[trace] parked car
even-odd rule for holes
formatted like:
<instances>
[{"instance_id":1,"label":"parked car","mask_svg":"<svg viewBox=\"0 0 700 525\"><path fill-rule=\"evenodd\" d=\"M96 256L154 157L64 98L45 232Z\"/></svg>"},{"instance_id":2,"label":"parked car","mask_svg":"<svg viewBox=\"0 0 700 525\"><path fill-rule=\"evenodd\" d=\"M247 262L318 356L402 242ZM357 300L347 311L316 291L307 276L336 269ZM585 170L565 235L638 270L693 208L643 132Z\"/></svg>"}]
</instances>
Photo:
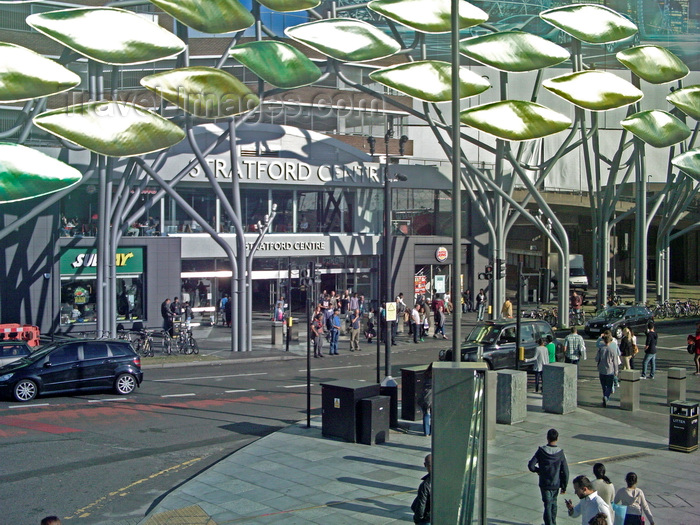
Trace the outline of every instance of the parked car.
<instances>
[{"instance_id":1,"label":"parked car","mask_svg":"<svg viewBox=\"0 0 700 525\"><path fill-rule=\"evenodd\" d=\"M588 337L598 337L604 330L610 330L614 336L618 339L622 337L622 332L625 327L629 327L633 333L641 333L645 332L648 322L653 320L653 314L647 307L642 305L632 306L624 305L608 307L596 314L596 316L588 320L585 325L585 332Z\"/></svg>"},{"instance_id":2,"label":"parked car","mask_svg":"<svg viewBox=\"0 0 700 525\"><path fill-rule=\"evenodd\" d=\"M506 321L488 321L475 326L462 344L461 350L462 362L475 362L483 359L491 370L497 369L516 368L516 321L511 319ZM564 361L563 345L559 342L553 332L551 327L546 321L521 319L521 345L525 348L525 358L534 357L538 339L551 335L556 346L557 360ZM452 349L440 350L439 361L452 361ZM521 364L520 369L531 369L534 363Z\"/></svg>"},{"instance_id":3,"label":"parked car","mask_svg":"<svg viewBox=\"0 0 700 525\"><path fill-rule=\"evenodd\" d=\"M32 349L25 340L5 340L0 342L0 366L3 366L27 356L31 353Z\"/></svg>"},{"instance_id":4,"label":"parked car","mask_svg":"<svg viewBox=\"0 0 700 525\"><path fill-rule=\"evenodd\" d=\"M143 375L140 365L140 359L127 340L91 340L85 339L51 344L43 347L31 354L0 368L0 396L12 397L21 402L30 401L40 394L74 391L86 391L114 389L118 394L127 395L142 383Z\"/></svg>"}]
</instances>

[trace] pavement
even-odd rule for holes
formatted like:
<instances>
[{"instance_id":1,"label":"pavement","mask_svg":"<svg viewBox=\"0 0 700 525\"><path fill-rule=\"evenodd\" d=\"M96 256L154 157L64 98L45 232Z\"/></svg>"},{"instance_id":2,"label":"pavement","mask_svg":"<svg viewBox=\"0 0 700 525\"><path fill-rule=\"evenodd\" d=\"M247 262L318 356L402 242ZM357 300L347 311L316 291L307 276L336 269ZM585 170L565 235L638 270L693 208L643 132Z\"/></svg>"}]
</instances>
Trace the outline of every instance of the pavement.
<instances>
[{"instance_id":1,"label":"pavement","mask_svg":"<svg viewBox=\"0 0 700 525\"><path fill-rule=\"evenodd\" d=\"M321 418L313 418L308 429L305 420L262 438L233 453L156 500L140 525L308 524L379 524L412 523L411 503L424 472L423 457L431 451L431 438L423 436L420 422L399 420L399 428L391 430L387 443L369 446L321 436ZM659 369L656 380L642 382L641 410L633 412L620 411L618 404L604 410L596 404L583 402L581 392L577 411L564 415L544 413L540 395L528 392L526 421L513 425L497 425L496 438L487 443L487 523L495 525L542 524L542 506L536 476L527 470L527 463L539 445L544 445L547 428L557 428L570 466L571 479L580 473L591 477L593 463L603 462L616 489L622 486L626 472L635 471L658 524L699 525L700 507L694 492L700 484L700 451L688 454L668 450L668 410L665 406L665 372ZM306 358L306 340L291 345L289 352L269 344L269 321L257 318L253 351L230 353L226 330L219 327L199 327L197 336L204 354L238 362ZM700 401L700 376L688 376L688 400ZM562 496L559 500L559 524L580 523L580 519L568 518ZM594 375L592 358L583 363L580 374ZM579 380L579 390L598 388L592 380ZM577 499L570 484L567 498ZM396 352L404 347L400 336Z\"/></svg>"}]
</instances>

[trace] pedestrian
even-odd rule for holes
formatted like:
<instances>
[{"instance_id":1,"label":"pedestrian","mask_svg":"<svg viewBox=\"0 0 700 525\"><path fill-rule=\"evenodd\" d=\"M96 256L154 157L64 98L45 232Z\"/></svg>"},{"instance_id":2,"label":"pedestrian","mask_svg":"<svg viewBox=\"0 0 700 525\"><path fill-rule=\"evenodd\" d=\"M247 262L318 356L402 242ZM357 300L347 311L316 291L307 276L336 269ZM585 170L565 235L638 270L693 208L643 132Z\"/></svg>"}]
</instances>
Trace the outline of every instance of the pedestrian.
<instances>
[{"instance_id":1,"label":"pedestrian","mask_svg":"<svg viewBox=\"0 0 700 525\"><path fill-rule=\"evenodd\" d=\"M368 314L367 328L365 332L365 336L368 344L372 342L372 341L376 336L376 330L374 329L375 317L375 313L374 308L371 308ZM361 308L359 312L362 312Z\"/></svg>"},{"instance_id":2,"label":"pedestrian","mask_svg":"<svg viewBox=\"0 0 700 525\"><path fill-rule=\"evenodd\" d=\"M228 324L226 322L225 314L226 306L230 299L229 299L227 294L223 293L219 306L219 315L221 316L222 324L224 325Z\"/></svg>"},{"instance_id":3,"label":"pedestrian","mask_svg":"<svg viewBox=\"0 0 700 525\"><path fill-rule=\"evenodd\" d=\"M541 337L537 342L538 345L535 350L535 356L525 360L526 363L531 362L535 363L533 367L535 378L535 392L539 393L539 386L542 379L543 367L545 364L549 364L549 354L545 344L545 340Z\"/></svg>"},{"instance_id":4,"label":"pedestrian","mask_svg":"<svg viewBox=\"0 0 700 525\"><path fill-rule=\"evenodd\" d=\"M421 409L423 416L423 430L425 436L431 436L431 420L432 398L432 387L430 382L428 379L428 373L426 373L424 387L419 400L419 406Z\"/></svg>"},{"instance_id":5,"label":"pedestrian","mask_svg":"<svg viewBox=\"0 0 700 525\"><path fill-rule=\"evenodd\" d=\"M330 340L329 355L338 355L338 346L339 336L342 325L340 317L340 310L337 308L335 308L331 317L330 330Z\"/></svg>"},{"instance_id":6,"label":"pedestrian","mask_svg":"<svg viewBox=\"0 0 700 525\"><path fill-rule=\"evenodd\" d=\"M230 298L225 304L224 313L225 322L227 327L231 327L232 321L232 306L233 302Z\"/></svg>"},{"instance_id":7,"label":"pedestrian","mask_svg":"<svg viewBox=\"0 0 700 525\"><path fill-rule=\"evenodd\" d=\"M596 361L601 385L603 393L603 407L607 407L608 402L613 390L613 382L619 371L617 355L610 345L612 338L609 334L604 334L603 339L605 343L603 347L598 349L596 356Z\"/></svg>"},{"instance_id":8,"label":"pedestrian","mask_svg":"<svg viewBox=\"0 0 700 525\"><path fill-rule=\"evenodd\" d=\"M570 330L570 334L567 335L564 340L565 362L568 363L577 364L581 359L586 360L586 351L585 342L582 336L578 334L576 326L572 326Z\"/></svg>"},{"instance_id":9,"label":"pedestrian","mask_svg":"<svg viewBox=\"0 0 700 525\"><path fill-rule=\"evenodd\" d=\"M430 525L431 519L431 482L432 460L432 454L425 455L424 465L428 473L423 477L418 489L416 497L411 505L411 509L414 513L413 520L415 524L424 525Z\"/></svg>"},{"instance_id":10,"label":"pedestrian","mask_svg":"<svg viewBox=\"0 0 700 525\"><path fill-rule=\"evenodd\" d=\"M41 520L40 525L61 525L61 520L56 516L47 516Z\"/></svg>"},{"instance_id":11,"label":"pedestrian","mask_svg":"<svg viewBox=\"0 0 700 525\"><path fill-rule=\"evenodd\" d=\"M174 336L173 329L173 319L174 315L171 309L171 300L168 298L166 298L161 305L161 315L163 320L163 324L162 326L164 331L169 333L172 338Z\"/></svg>"},{"instance_id":12,"label":"pedestrian","mask_svg":"<svg viewBox=\"0 0 700 525\"><path fill-rule=\"evenodd\" d=\"M466 289L464 292L463 297L463 312L465 313L474 311L473 310L473 306L472 302L471 291L470 289Z\"/></svg>"},{"instance_id":13,"label":"pedestrian","mask_svg":"<svg viewBox=\"0 0 700 525\"><path fill-rule=\"evenodd\" d=\"M182 309L182 305L179 300L179 299L176 295L170 304L170 308L173 314L173 321L181 321Z\"/></svg>"},{"instance_id":14,"label":"pedestrian","mask_svg":"<svg viewBox=\"0 0 700 525\"><path fill-rule=\"evenodd\" d=\"M546 347L548 351L549 359L549 363L556 363L556 346L554 342L553 343L553 338L551 334L546 335Z\"/></svg>"},{"instance_id":15,"label":"pedestrian","mask_svg":"<svg viewBox=\"0 0 700 525\"><path fill-rule=\"evenodd\" d=\"M411 316L412 330L414 343L419 343L420 335L422 327L421 322L421 318L418 305L414 305L414 306L411 312Z\"/></svg>"},{"instance_id":16,"label":"pedestrian","mask_svg":"<svg viewBox=\"0 0 700 525\"><path fill-rule=\"evenodd\" d=\"M486 302L486 295L482 287L476 296L475 301L477 313L477 321L483 321Z\"/></svg>"},{"instance_id":17,"label":"pedestrian","mask_svg":"<svg viewBox=\"0 0 700 525\"><path fill-rule=\"evenodd\" d=\"M430 326L430 321L429 319L430 315L430 311L425 305L420 308L420 341L423 342L427 338Z\"/></svg>"},{"instance_id":18,"label":"pedestrian","mask_svg":"<svg viewBox=\"0 0 700 525\"><path fill-rule=\"evenodd\" d=\"M619 489L615 495L614 503L623 505L627 507L624 525L641 525L646 522L643 519L643 514L645 514L650 525L654 525L654 520L650 509L642 490L637 487L638 478L636 473L630 472L625 476L626 487Z\"/></svg>"},{"instance_id":19,"label":"pedestrian","mask_svg":"<svg viewBox=\"0 0 700 525\"><path fill-rule=\"evenodd\" d=\"M656 368L656 358L658 335L655 329L654 321L650 321L647 325L647 329L645 347L645 356L643 361L641 378L644 379L648 378L654 379ZM650 367L650 374L647 376L647 368Z\"/></svg>"},{"instance_id":20,"label":"pedestrian","mask_svg":"<svg viewBox=\"0 0 700 525\"><path fill-rule=\"evenodd\" d=\"M352 310L351 326L350 349L351 352L362 350L359 345L359 339L361 328L361 323L362 317L359 309Z\"/></svg>"},{"instance_id":21,"label":"pedestrian","mask_svg":"<svg viewBox=\"0 0 700 525\"><path fill-rule=\"evenodd\" d=\"M606 471L605 466L601 463L595 463L593 467L593 472L596 479L591 481L593 488L604 501L610 506L611 506L615 491L614 487L610 479L606 475Z\"/></svg>"},{"instance_id":22,"label":"pedestrian","mask_svg":"<svg viewBox=\"0 0 700 525\"><path fill-rule=\"evenodd\" d=\"M539 476L539 486L544 507L543 521L545 525L556 525L557 507L557 497L559 493L565 494L568 483L569 473L567 461L564 452L558 445L559 432L552 428L547 431L547 444L539 447L528 464L528 469Z\"/></svg>"},{"instance_id":23,"label":"pedestrian","mask_svg":"<svg viewBox=\"0 0 700 525\"><path fill-rule=\"evenodd\" d=\"M597 513L588 523L588 525L607 525L607 517L605 513Z\"/></svg>"},{"instance_id":24,"label":"pedestrian","mask_svg":"<svg viewBox=\"0 0 700 525\"><path fill-rule=\"evenodd\" d=\"M349 307L352 311L361 309L360 308L360 300L357 293L353 293L351 299L350 297Z\"/></svg>"},{"instance_id":25,"label":"pedestrian","mask_svg":"<svg viewBox=\"0 0 700 525\"><path fill-rule=\"evenodd\" d=\"M513 307L512 303L509 298L506 297L501 310L501 314L502 318L507 319L513 318Z\"/></svg>"},{"instance_id":26,"label":"pedestrian","mask_svg":"<svg viewBox=\"0 0 700 525\"><path fill-rule=\"evenodd\" d=\"M573 481L574 492L580 500L578 504L574 506L571 500L565 500L569 516L574 517L581 516L581 520L582 525L587 525L597 514L602 513L605 515L607 525L613 525L613 519L611 509L597 493L594 489L589 479L585 476L577 476Z\"/></svg>"},{"instance_id":27,"label":"pedestrian","mask_svg":"<svg viewBox=\"0 0 700 525\"><path fill-rule=\"evenodd\" d=\"M183 306L183 311L187 324L189 325L193 318L193 311L191 306L190 305L189 301L185 301L185 302Z\"/></svg>"},{"instance_id":28,"label":"pedestrian","mask_svg":"<svg viewBox=\"0 0 700 525\"><path fill-rule=\"evenodd\" d=\"M315 315L315 316L311 324L310 331L310 335L312 338L314 346L314 358L320 358L324 357L322 350L323 350L324 329L323 314L319 313Z\"/></svg>"},{"instance_id":29,"label":"pedestrian","mask_svg":"<svg viewBox=\"0 0 700 525\"><path fill-rule=\"evenodd\" d=\"M622 361L622 370L627 370L631 369L631 360L633 357L632 337L631 332L629 328L625 327L622 332L622 336L619 347L620 352Z\"/></svg>"},{"instance_id":30,"label":"pedestrian","mask_svg":"<svg viewBox=\"0 0 700 525\"><path fill-rule=\"evenodd\" d=\"M435 326L433 338L437 338L439 333L443 339L447 339L444 327L445 327L446 315L443 307L439 306L437 311L435 315Z\"/></svg>"},{"instance_id":31,"label":"pedestrian","mask_svg":"<svg viewBox=\"0 0 700 525\"><path fill-rule=\"evenodd\" d=\"M700 323L698 323L696 327L695 342L694 340L695 346L694 363L696 368L695 375L700 375Z\"/></svg>"}]
</instances>

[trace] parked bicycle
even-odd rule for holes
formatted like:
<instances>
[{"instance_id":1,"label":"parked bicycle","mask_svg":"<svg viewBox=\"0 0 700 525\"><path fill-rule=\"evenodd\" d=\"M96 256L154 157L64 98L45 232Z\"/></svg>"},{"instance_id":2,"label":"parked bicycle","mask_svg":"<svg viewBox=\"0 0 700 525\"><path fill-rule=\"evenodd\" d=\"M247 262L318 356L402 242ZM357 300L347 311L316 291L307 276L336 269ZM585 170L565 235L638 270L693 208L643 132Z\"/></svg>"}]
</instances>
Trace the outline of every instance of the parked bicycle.
<instances>
[{"instance_id":1,"label":"parked bicycle","mask_svg":"<svg viewBox=\"0 0 700 525\"><path fill-rule=\"evenodd\" d=\"M569 316L569 322L570 326L583 326L585 323L585 313L582 308L578 310L571 310Z\"/></svg>"},{"instance_id":2,"label":"parked bicycle","mask_svg":"<svg viewBox=\"0 0 700 525\"><path fill-rule=\"evenodd\" d=\"M198 344L193 335L192 329L190 325L186 323L179 323L176 327L176 332L173 344L179 353L188 354L199 354L199 349Z\"/></svg>"}]
</instances>

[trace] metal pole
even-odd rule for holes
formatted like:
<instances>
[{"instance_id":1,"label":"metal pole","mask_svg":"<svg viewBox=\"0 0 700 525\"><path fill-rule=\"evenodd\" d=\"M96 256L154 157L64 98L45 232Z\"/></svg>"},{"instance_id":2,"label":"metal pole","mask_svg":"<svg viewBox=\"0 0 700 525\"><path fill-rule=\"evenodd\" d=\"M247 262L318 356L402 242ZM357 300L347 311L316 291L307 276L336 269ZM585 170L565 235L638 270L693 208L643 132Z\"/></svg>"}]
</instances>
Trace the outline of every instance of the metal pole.
<instances>
[{"instance_id":1,"label":"metal pole","mask_svg":"<svg viewBox=\"0 0 700 525\"><path fill-rule=\"evenodd\" d=\"M287 298L289 306L289 313L287 319L287 332L285 351L289 352L290 343L291 337L292 317L291 302L292 270L291 257L288 257L288 275ZM281 306L284 310L284 301Z\"/></svg>"},{"instance_id":2,"label":"metal pole","mask_svg":"<svg viewBox=\"0 0 700 525\"><path fill-rule=\"evenodd\" d=\"M459 36L460 25L459 14L460 0L451 0L451 58L452 62L451 73L452 107L452 191L453 263L451 294L453 302L453 326L452 349L453 360L457 362L461 361L461 308L456 307L456 298L461 295L461 259L462 255L461 242L462 233L461 224L461 147L460 124L460 69Z\"/></svg>"},{"instance_id":3,"label":"metal pole","mask_svg":"<svg viewBox=\"0 0 700 525\"><path fill-rule=\"evenodd\" d=\"M307 428L310 428L311 424L311 343L311 299L313 296L315 280L315 265L313 261L309 263L308 276L306 290L307 290L306 305L307 329L307 381Z\"/></svg>"},{"instance_id":4,"label":"metal pole","mask_svg":"<svg viewBox=\"0 0 700 525\"><path fill-rule=\"evenodd\" d=\"M522 282L523 263L521 259L518 262L517 282L516 305L516 341L515 364L516 370L519 370L520 360L521 329L521 306Z\"/></svg>"},{"instance_id":5,"label":"metal pole","mask_svg":"<svg viewBox=\"0 0 700 525\"><path fill-rule=\"evenodd\" d=\"M393 134L393 128L390 120L389 128L385 135L385 150L386 154L385 159L384 182L384 204L385 208L384 215L384 261L385 265L384 272L386 281L385 286L385 378L392 378L391 371L391 356L392 332L390 322L388 318L388 309L386 306L393 300L392 281L392 236L391 213L391 181L389 173L389 142Z\"/></svg>"}]
</instances>

